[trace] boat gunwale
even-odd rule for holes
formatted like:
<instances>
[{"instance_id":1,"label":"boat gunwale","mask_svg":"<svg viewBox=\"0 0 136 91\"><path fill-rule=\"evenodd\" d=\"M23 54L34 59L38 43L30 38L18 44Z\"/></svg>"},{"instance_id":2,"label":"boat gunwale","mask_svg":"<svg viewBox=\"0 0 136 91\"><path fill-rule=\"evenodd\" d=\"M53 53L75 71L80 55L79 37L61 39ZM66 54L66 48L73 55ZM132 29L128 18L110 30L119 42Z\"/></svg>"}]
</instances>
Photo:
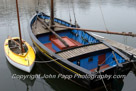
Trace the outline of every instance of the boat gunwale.
<instances>
[{"instance_id":1,"label":"boat gunwale","mask_svg":"<svg viewBox=\"0 0 136 91\"><path fill-rule=\"evenodd\" d=\"M12 51L8 44L8 49L14 54L18 56L25 57L28 54L28 50L30 49L28 48L28 43L27 42L23 40L24 43L27 46L27 49L28 49L26 53L23 53L23 55L18 54ZM14 37L14 39L19 39L19 37ZM10 41L10 39L7 39L7 41ZM9 44L9 43L8 43Z\"/></svg>"},{"instance_id":2,"label":"boat gunwale","mask_svg":"<svg viewBox=\"0 0 136 91\"><path fill-rule=\"evenodd\" d=\"M75 64L74 64L67 60L61 57L50 50L40 42L32 32L32 27L31 29L32 21L36 16L37 18L37 14L35 14L35 16L34 14L30 20L30 24L29 22L28 28L29 34L31 38L37 45L43 49L44 49L44 52L46 50L49 55L53 57L53 56L57 58L64 63L79 71L83 72L83 73L91 75L95 73L93 72L92 72ZM46 56L45 53L44 55ZM57 18L56 17L56 19L57 19ZM42 53L43 53L43 52L42 51ZM58 65L59 65L59 64L58 63ZM61 66L61 65L60 64L60 66Z\"/></svg>"},{"instance_id":3,"label":"boat gunwale","mask_svg":"<svg viewBox=\"0 0 136 91\"><path fill-rule=\"evenodd\" d=\"M12 51L11 50L9 47L10 46L6 44L6 40L7 42L11 39L6 39L4 44L4 48L6 56L7 56L14 62L23 66L24 66L28 67L33 65L34 63L35 58L33 61L30 65L26 65L16 62L18 61L13 61L15 60L11 58L7 53L5 47L7 45L9 50L11 53L17 55L15 56L26 58L27 54L28 56L28 50L27 53L23 56L22 56L18 54L17 54ZM17 37L12 37L15 38L19 38ZM27 42L26 43L29 45ZM28 49L29 49L29 48L28 47Z\"/></svg>"},{"instance_id":4,"label":"boat gunwale","mask_svg":"<svg viewBox=\"0 0 136 91\"><path fill-rule=\"evenodd\" d=\"M49 56L52 57L58 58L59 60L73 68L86 74L91 74L89 75L96 74L98 73L96 72L92 72L75 64L72 63L66 59L63 58L56 54L50 50L39 41L36 37L37 36L33 34L32 29L32 24L34 23L35 19L37 16L37 14L33 15L34 16L30 19L30 23L28 24L31 24L27 27L30 29L28 29L30 37L31 37L32 41L36 43L36 45L37 45L45 51L47 51L46 54L48 53ZM113 66L106 68L102 70L100 70L100 72L107 71L105 70L110 69L115 67L117 66ZM85 32L94 38L97 39L95 37L87 32ZM57 18L54 18L60 20L65 22L65 21ZM126 63L126 59L124 63L121 64L125 64L129 62L127 62ZM45 14L41 12L43 14L44 14L44 15L49 17L49 16ZM106 45L102 42L106 47L108 45ZM97 40L101 42L98 38ZM66 22L66 23L71 24L67 22ZM43 53L42 50L41 53ZM45 53L44 55L46 56Z\"/></svg>"}]
</instances>

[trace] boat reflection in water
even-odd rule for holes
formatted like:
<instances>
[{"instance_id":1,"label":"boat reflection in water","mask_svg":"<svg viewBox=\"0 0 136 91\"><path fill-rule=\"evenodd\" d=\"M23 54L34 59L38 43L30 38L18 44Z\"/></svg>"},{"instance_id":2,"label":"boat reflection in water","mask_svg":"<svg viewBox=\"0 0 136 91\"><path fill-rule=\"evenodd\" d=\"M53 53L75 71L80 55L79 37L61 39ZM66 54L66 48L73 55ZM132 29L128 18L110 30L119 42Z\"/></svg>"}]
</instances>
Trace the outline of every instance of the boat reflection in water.
<instances>
[{"instance_id":1,"label":"boat reflection in water","mask_svg":"<svg viewBox=\"0 0 136 91\"><path fill-rule=\"evenodd\" d=\"M21 82L23 82L25 85L26 86L26 91L30 91L30 87L32 87L33 86L36 79L34 78L32 79L28 77L26 77L25 79L24 78L22 78L22 76L27 76L27 75L34 75L35 73L32 72L31 73L27 73L27 72L22 71L14 67L14 66L11 65L7 60L7 64L9 69L11 73L11 77L13 79L13 81L15 81L15 83L18 82L19 79ZM24 89L25 87L23 85L21 86ZM19 90L22 91L22 89ZM19 77L19 76L21 76ZM20 78L21 78L21 79ZM24 87L24 88L23 87Z\"/></svg>"},{"instance_id":2,"label":"boat reflection in water","mask_svg":"<svg viewBox=\"0 0 136 91\"><path fill-rule=\"evenodd\" d=\"M88 89L78 86L80 85L75 84L68 80L60 79L62 78L58 79L57 78L55 79L49 79L45 78L44 80L49 84L50 84L51 87L57 91L88 91L88 90ZM106 86L108 90L109 91L122 91L122 89L124 85L124 78L119 78L121 79L113 79L110 83L106 83L105 81ZM47 75L51 74L55 75L59 75L52 69L51 70L49 66L48 68L48 64L36 64L36 66L38 74L41 74L42 76L46 74ZM100 86L89 90L89 91L106 91L104 85L102 85ZM130 72L124 73L126 75L127 77L127 74ZM115 74L120 74L119 71Z\"/></svg>"},{"instance_id":3,"label":"boat reflection in water","mask_svg":"<svg viewBox=\"0 0 136 91\"><path fill-rule=\"evenodd\" d=\"M37 82L40 83L40 87L41 85L44 89L39 91L45 91L45 89L51 91L70 91L68 90L75 91L88 91L88 90L75 84L68 80L65 80L60 78L39 78L41 79L37 78L31 79L32 78L28 78L24 79L16 79L19 80L25 84L26 91L32 91L30 90L36 87L34 86L38 87ZM32 70L32 72L30 74L15 68L15 67L10 64L9 63L7 60L7 64L9 69L11 73L11 78L14 75L34 75L38 74L42 77L45 75L57 75L55 76L59 75L53 70L48 67L48 65L44 64L35 63L37 64L34 66L34 70ZM108 90L109 91L121 91L124 85L123 79L114 79L109 83L107 84L105 83ZM102 86L95 88L89 90L91 91L105 91L105 87L102 84ZM16 81L15 77L14 79L13 77L12 79ZM41 89L39 86L38 90ZM38 59L36 60L40 60L42 59Z\"/></svg>"}]
</instances>

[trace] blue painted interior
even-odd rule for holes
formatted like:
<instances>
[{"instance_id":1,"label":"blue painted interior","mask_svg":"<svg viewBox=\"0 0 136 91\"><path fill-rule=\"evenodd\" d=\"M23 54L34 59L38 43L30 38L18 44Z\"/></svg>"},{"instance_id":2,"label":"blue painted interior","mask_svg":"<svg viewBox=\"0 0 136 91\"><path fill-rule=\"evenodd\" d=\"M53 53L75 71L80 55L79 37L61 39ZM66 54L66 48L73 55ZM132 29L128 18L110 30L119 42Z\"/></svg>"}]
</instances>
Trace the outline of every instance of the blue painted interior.
<instances>
[{"instance_id":1,"label":"blue painted interior","mask_svg":"<svg viewBox=\"0 0 136 91\"><path fill-rule=\"evenodd\" d=\"M52 48L57 52L61 51L56 45L52 43Z\"/></svg>"},{"instance_id":2,"label":"blue painted interior","mask_svg":"<svg viewBox=\"0 0 136 91\"><path fill-rule=\"evenodd\" d=\"M46 34L44 35L37 36L38 40L43 44L52 42L49 40L49 35Z\"/></svg>"},{"instance_id":3,"label":"blue painted interior","mask_svg":"<svg viewBox=\"0 0 136 91\"><path fill-rule=\"evenodd\" d=\"M77 30L79 31L75 30L69 31L71 30L63 32L58 33L58 35L60 35L62 37L66 36L73 39L77 41L83 45L97 43L99 43L98 39L97 41L96 39L85 32L83 31L81 31ZM43 45L44 43L48 43L52 41L49 40L49 33L48 35L47 34L38 36L37 37L41 43L42 41Z\"/></svg>"},{"instance_id":4,"label":"blue painted interior","mask_svg":"<svg viewBox=\"0 0 136 91\"><path fill-rule=\"evenodd\" d=\"M79 42L84 45L89 44L95 43L99 43L99 41L93 37L91 36L87 33L83 31L75 30L70 30L72 31L67 31L59 33L58 33L61 37L66 36L75 40ZM96 55L90 56L91 58L92 56L93 60L94 61L88 62L89 57L83 58L85 59L80 59L80 66L89 70L96 68L98 65L98 56L102 55L102 52L100 52L100 53ZM106 59L105 64L108 64L110 66L115 66L116 64L116 63L113 59L114 57L112 53L113 52L107 52L106 55ZM46 34L44 35L37 36L38 40L42 43L44 44L46 43L50 43L51 41L49 39L49 33L48 35ZM66 22L55 18L54 21L69 27L70 26L71 26L70 24ZM120 56L116 53L115 54L115 55L119 63L122 63L126 61ZM41 18L46 19L50 19L50 17L48 16L44 16L39 13L38 16ZM52 45L57 51L61 51L60 50L56 48L54 44ZM77 60L76 60L72 62L75 64L77 64ZM33 20L32 19L31 26L34 21L35 20ZM36 19L35 17L34 19ZM74 25L73 27L75 27Z\"/></svg>"},{"instance_id":5,"label":"blue painted interior","mask_svg":"<svg viewBox=\"0 0 136 91\"><path fill-rule=\"evenodd\" d=\"M102 55L103 52L100 52L100 53L96 55L92 55L89 57L83 58L85 59L79 59L81 60L78 59L79 62L80 60L80 66L86 69L90 70L98 67L98 56ZM106 59L104 64L101 65L105 65L108 64L109 66L113 66L117 65L114 59L113 60L114 57L112 53L113 52L106 52L108 53L104 53L106 54L106 58L104 59ZM115 54L115 55L119 63L122 63L126 61L120 56L116 53ZM77 60L76 60L72 62L75 64L77 64ZM89 59L90 58L94 59L90 62L88 61Z\"/></svg>"},{"instance_id":6,"label":"blue painted interior","mask_svg":"<svg viewBox=\"0 0 136 91\"><path fill-rule=\"evenodd\" d=\"M66 36L75 40L84 45L94 43L99 43L99 41L93 37L91 36L87 33L83 31L77 30L70 30L72 31L68 30L70 31L66 31L64 32L58 33L61 37ZM38 40L42 43L45 44L46 43L50 43L51 41L49 39L49 35L46 34L44 35L37 36ZM59 19L56 19L55 17L54 21L66 26L70 27L70 26L72 25L68 23ZM37 15L39 15L37 16L43 19L50 19L50 17L48 16L43 15L42 13L38 13ZM35 16L31 23L32 26L32 23L36 20L36 16ZM71 26L73 27L75 27L75 26Z\"/></svg>"}]
</instances>

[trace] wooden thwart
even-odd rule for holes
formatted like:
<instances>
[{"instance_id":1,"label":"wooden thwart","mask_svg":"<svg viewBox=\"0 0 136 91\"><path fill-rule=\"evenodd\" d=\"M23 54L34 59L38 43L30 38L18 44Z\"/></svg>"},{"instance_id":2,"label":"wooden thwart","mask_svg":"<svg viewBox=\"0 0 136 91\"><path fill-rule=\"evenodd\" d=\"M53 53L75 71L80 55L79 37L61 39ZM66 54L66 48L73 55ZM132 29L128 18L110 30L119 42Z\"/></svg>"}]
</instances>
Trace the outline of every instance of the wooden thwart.
<instances>
[{"instance_id":1,"label":"wooden thwart","mask_svg":"<svg viewBox=\"0 0 136 91\"><path fill-rule=\"evenodd\" d=\"M94 45L82 46L82 47L71 49L67 51L65 51L58 53L57 54L62 57L62 58L67 59L81 55L86 54L92 52L93 52L101 50L108 49L108 47L103 44L96 44Z\"/></svg>"},{"instance_id":2,"label":"wooden thwart","mask_svg":"<svg viewBox=\"0 0 136 91\"><path fill-rule=\"evenodd\" d=\"M14 40L9 36L8 35L8 39L12 40L13 42L20 46L21 46L19 43Z\"/></svg>"}]
</instances>

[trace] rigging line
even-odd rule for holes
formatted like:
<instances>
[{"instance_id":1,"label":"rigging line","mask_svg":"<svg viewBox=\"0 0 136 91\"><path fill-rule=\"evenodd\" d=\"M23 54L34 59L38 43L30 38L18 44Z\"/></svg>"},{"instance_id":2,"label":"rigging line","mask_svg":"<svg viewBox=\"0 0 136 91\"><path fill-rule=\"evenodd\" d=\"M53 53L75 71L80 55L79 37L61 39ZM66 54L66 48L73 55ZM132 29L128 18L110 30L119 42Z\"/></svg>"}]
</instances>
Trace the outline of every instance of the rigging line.
<instances>
[{"instance_id":1,"label":"rigging line","mask_svg":"<svg viewBox=\"0 0 136 91\"><path fill-rule=\"evenodd\" d=\"M5 13L6 12L8 24L7 22L8 31L7 29L8 33L8 37L9 35L10 31L9 33L10 28L10 24L9 21L10 23L10 18L8 17L9 13L8 15L8 9L9 5L7 0L5 0L5 5L6 3L5 7L6 7Z\"/></svg>"},{"instance_id":2,"label":"rigging line","mask_svg":"<svg viewBox=\"0 0 136 91\"><path fill-rule=\"evenodd\" d=\"M35 7L36 5L35 10L37 13L39 11L39 7L38 9L40 3L39 0L35 0L35 5L36 3Z\"/></svg>"},{"instance_id":3,"label":"rigging line","mask_svg":"<svg viewBox=\"0 0 136 91\"><path fill-rule=\"evenodd\" d=\"M26 10L28 9L24 6L25 18L25 19L22 20L26 20L28 23L28 18L27 15L28 17L27 13L28 14ZM23 32L24 30L23 34L24 32L24 40L26 40L26 34L28 34L28 31L25 30L23 26ZM23 4L24 3L25 6L25 4L25 2L24 0ZM22 23L23 25L25 24L23 23Z\"/></svg>"},{"instance_id":4,"label":"rigging line","mask_svg":"<svg viewBox=\"0 0 136 91\"><path fill-rule=\"evenodd\" d=\"M134 62L132 62L133 66L135 69L136 71L136 66Z\"/></svg>"},{"instance_id":5,"label":"rigging line","mask_svg":"<svg viewBox=\"0 0 136 91\"><path fill-rule=\"evenodd\" d=\"M77 26L77 21L75 13L73 1L72 2L72 7L74 16L75 22L76 28Z\"/></svg>"},{"instance_id":6,"label":"rigging line","mask_svg":"<svg viewBox=\"0 0 136 91\"><path fill-rule=\"evenodd\" d=\"M106 30L108 31L108 28L107 28L104 16L102 9L100 4L102 1L103 0L100 0L100 3L99 3L98 3L102 16L102 17L104 24Z\"/></svg>"},{"instance_id":7,"label":"rigging line","mask_svg":"<svg viewBox=\"0 0 136 91\"><path fill-rule=\"evenodd\" d=\"M70 27L72 24L72 22L70 10L69 0L67 0L68 4L68 8L70 21Z\"/></svg>"},{"instance_id":8,"label":"rigging line","mask_svg":"<svg viewBox=\"0 0 136 91\"><path fill-rule=\"evenodd\" d=\"M105 63L107 59L108 59L112 56L112 52L104 61L100 66Z\"/></svg>"}]
</instances>

